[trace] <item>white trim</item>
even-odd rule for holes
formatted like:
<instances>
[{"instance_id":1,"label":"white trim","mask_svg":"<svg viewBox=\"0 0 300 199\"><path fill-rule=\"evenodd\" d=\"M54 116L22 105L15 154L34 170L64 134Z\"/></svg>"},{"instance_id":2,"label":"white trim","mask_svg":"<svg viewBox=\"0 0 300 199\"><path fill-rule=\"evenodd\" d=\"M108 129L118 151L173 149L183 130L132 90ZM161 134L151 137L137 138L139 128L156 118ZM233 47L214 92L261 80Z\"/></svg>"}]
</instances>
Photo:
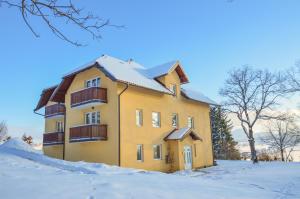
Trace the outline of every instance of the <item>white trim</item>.
<instances>
[{"instance_id":1,"label":"white trim","mask_svg":"<svg viewBox=\"0 0 300 199\"><path fill-rule=\"evenodd\" d=\"M58 114L53 114L49 116L45 117L45 119L56 119L63 118L64 117L64 113L60 113Z\"/></svg>"},{"instance_id":2,"label":"white trim","mask_svg":"<svg viewBox=\"0 0 300 199\"><path fill-rule=\"evenodd\" d=\"M86 125L100 124L101 122L101 118L100 111L92 111L90 112L85 112L84 115L84 121ZM90 123L87 123L86 117L89 113L89 117L88 115ZM95 121L93 122L92 123L93 115L93 114L95 114L95 119L94 117ZM97 122L98 120L99 119L99 123ZM99 118L98 117L99 115Z\"/></svg>"},{"instance_id":3,"label":"white trim","mask_svg":"<svg viewBox=\"0 0 300 199\"><path fill-rule=\"evenodd\" d=\"M100 76L97 76L97 77L89 79L84 81L84 84L85 88L98 87L100 87L101 83L101 79ZM93 80L96 80L96 82L99 77L99 85L97 86L92 86L92 85L89 87L87 87L87 82L89 82L90 80L91 84Z\"/></svg>"},{"instance_id":4,"label":"white trim","mask_svg":"<svg viewBox=\"0 0 300 199\"><path fill-rule=\"evenodd\" d=\"M143 144L137 144L137 154L139 149L141 150L140 154L141 152L141 160L139 160L137 159L138 162L144 162L144 156L143 152L144 154L144 149ZM135 157L138 158L138 157L139 156Z\"/></svg>"},{"instance_id":5,"label":"white trim","mask_svg":"<svg viewBox=\"0 0 300 199\"><path fill-rule=\"evenodd\" d=\"M175 128L178 128L179 126L179 120L178 116L179 118L178 113L172 113L171 120L171 126ZM174 127L173 122L173 117L176 116L176 124Z\"/></svg>"},{"instance_id":6,"label":"white trim","mask_svg":"<svg viewBox=\"0 0 300 199\"><path fill-rule=\"evenodd\" d=\"M92 102L96 100L95 99L93 100L84 101L83 103L77 103L72 105L71 108L74 109L82 109L92 106L99 106L107 103L101 101L101 100L94 102ZM78 104L82 104L83 105L78 105Z\"/></svg>"},{"instance_id":7,"label":"white trim","mask_svg":"<svg viewBox=\"0 0 300 199\"><path fill-rule=\"evenodd\" d=\"M102 125L100 124L83 124L79 125L71 126L70 128L83 127L84 126L97 125Z\"/></svg>"},{"instance_id":8,"label":"white trim","mask_svg":"<svg viewBox=\"0 0 300 199\"><path fill-rule=\"evenodd\" d=\"M136 126L141 127L143 126L143 110L141 109L136 109L135 112Z\"/></svg>"},{"instance_id":9,"label":"white trim","mask_svg":"<svg viewBox=\"0 0 300 199\"><path fill-rule=\"evenodd\" d=\"M190 116L189 115L187 120L188 120L187 122L187 126L192 129L194 129L194 117ZM189 119L191 119L191 126L189 126Z\"/></svg>"},{"instance_id":10,"label":"white trim","mask_svg":"<svg viewBox=\"0 0 300 199\"><path fill-rule=\"evenodd\" d=\"M160 128L161 126L161 114L162 113L153 111L151 114L151 119L152 127L156 128ZM155 123L154 125L153 121L153 117L154 115L152 114L157 114L158 119L157 117L158 121L158 125Z\"/></svg>"},{"instance_id":11,"label":"white trim","mask_svg":"<svg viewBox=\"0 0 300 199\"><path fill-rule=\"evenodd\" d=\"M156 160L162 160L162 144L156 144L152 146L153 152L153 159ZM160 150L160 158L155 158L154 155L154 147L157 147L155 146L159 146Z\"/></svg>"}]
</instances>

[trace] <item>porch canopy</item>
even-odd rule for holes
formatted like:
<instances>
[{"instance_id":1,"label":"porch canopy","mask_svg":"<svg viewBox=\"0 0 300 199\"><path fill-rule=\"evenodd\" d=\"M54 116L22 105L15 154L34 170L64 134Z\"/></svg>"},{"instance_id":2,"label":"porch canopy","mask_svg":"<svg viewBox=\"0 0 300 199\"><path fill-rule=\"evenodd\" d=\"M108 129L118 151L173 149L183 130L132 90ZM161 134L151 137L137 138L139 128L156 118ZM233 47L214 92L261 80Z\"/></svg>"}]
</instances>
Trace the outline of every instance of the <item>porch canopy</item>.
<instances>
[{"instance_id":1,"label":"porch canopy","mask_svg":"<svg viewBox=\"0 0 300 199\"><path fill-rule=\"evenodd\" d=\"M165 141L170 140L182 140L186 137L190 135L191 136L193 140L200 140L202 141L201 137L195 132L194 131L192 128L188 127L186 127L179 129L175 129L168 134L164 139Z\"/></svg>"}]
</instances>

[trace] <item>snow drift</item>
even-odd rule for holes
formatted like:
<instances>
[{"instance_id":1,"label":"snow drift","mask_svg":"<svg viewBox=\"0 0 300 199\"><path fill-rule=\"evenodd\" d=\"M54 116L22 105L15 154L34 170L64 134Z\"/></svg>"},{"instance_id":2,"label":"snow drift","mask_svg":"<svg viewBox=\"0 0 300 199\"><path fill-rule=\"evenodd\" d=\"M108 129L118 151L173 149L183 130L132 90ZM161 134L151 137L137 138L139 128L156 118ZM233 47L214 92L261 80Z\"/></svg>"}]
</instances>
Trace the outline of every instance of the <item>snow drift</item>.
<instances>
[{"instance_id":1,"label":"snow drift","mask_svg":"<svg viewBox=\"0 0 300 199\"><path fill-rule=\"evenodd\" d=\"M246 161L219 161L219 166L204 169L197 171L183 171L172 174L166 174L158 172L149 172L141 170L121 168L97 163L75 162L71 162L50 158L33 149L29 145L18 139L12 139L0 146L0 188L1 198L94 198L141 198L145 199L150 198L212 198L216 199L221 198L290 198L300 198L300 163L284 163L278 162L253 164Z\"/></svg>"}]
</instances>

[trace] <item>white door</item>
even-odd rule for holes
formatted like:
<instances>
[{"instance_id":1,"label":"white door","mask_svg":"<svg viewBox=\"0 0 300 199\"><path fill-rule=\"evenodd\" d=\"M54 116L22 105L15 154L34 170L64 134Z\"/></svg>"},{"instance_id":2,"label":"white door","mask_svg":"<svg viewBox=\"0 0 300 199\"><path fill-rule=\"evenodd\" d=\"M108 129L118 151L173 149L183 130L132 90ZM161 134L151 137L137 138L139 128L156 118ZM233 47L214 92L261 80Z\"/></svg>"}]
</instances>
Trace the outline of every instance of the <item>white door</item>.
<instances>
[{"instance_id":1,"label":"white door","mask_svg":"<svg viewBox=\"0 0 300 199\"><path fill-rule=\"evenodd\" d=\"M184 146L184 157L185 169L188 170L192 169L192 151L190 146Z\"/></svg>"}]
</instances>

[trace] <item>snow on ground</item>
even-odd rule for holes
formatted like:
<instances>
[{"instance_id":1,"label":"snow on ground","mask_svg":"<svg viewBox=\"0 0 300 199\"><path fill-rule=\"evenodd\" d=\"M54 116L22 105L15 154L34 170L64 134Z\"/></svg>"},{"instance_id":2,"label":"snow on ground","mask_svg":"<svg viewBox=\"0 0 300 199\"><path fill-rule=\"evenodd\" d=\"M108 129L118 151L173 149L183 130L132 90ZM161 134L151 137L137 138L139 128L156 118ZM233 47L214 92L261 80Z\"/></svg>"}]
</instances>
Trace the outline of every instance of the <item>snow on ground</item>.
<instances>
[{"instance_id":1,"label":"snow on ground","mask_svg":"<svg viewBox=\"0 0 300 199\"><path fill-rule=\"evenodd\" d=\"M246 161L219 161L219 166L207 168L197 171L182 171L171 174L166 174L158 172L150 172L141 170L120 168L115 166L110 166L102 164L79 162L70 162L49 158L31 148L19 140L13 139L8 142L0 145L0 198L28 198L32 199L37 198L90 198L141 198L145 199L150 198L178 198L182 199L195 198L207 198L211 199L226 198L253 198L257 199L262 198L300 198L300 163L282 163L278 162L253 164Z\"/></svg>"}]
</instances>

